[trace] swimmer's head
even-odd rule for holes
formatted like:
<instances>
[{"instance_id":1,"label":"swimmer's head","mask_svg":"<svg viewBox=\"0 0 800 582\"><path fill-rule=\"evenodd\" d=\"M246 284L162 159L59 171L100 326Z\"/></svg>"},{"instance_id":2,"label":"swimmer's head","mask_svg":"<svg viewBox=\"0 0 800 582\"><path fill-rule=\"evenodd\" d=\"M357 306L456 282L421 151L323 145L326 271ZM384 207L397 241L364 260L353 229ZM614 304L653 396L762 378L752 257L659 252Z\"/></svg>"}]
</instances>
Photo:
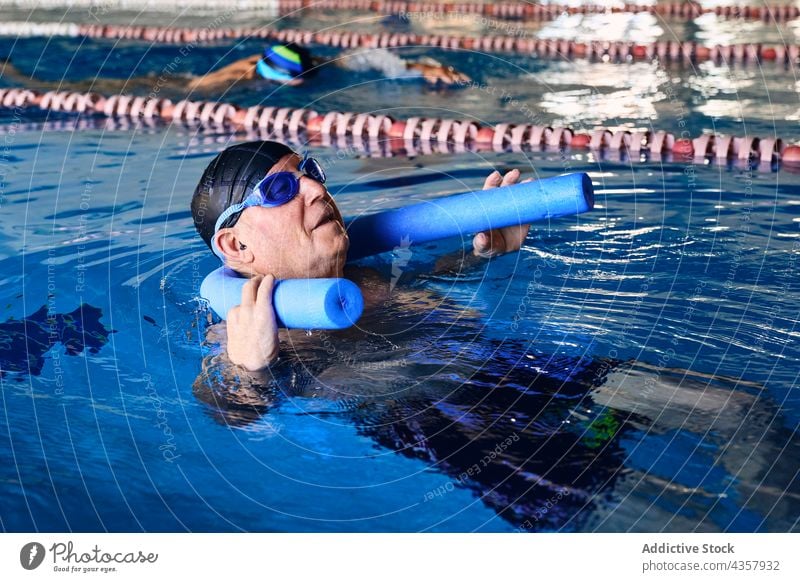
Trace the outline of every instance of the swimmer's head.
<instances>
[{"instance_id":1,"label":"swimmer's head","mask_svg":"<svg viewBox=\"0 0 800 582\"><path fill-rule=\"evenodd\" d=\"M349 243L341 215L330 194L314 173L301 171L298 166L304 159L282 143L267 141L257 141L234 145L221 152L206 168L196 188L191 204L192 215L198 232L212 251L216 243L218 253L228 266L243 274L273 274L277 279L329 277L341 276ZM217 227L218 218L229 208L244 201L264 177L277 172L291 172L300 179L296 196L280 206L252 206L231 215Z\"/></svg>"},{"instance_id":2,"label":"swimmer's head","mask_svg":"<svg viewBox=\"0 0 800 582\"><path fill-rule=\"evenodd\" d=\"M270 45L265 49L262 57L256 65L256 71L263 78L283 84L296 85L301 84L315 73L311 55L308 50L293 43Z\"/></svg>"}]
</instances>

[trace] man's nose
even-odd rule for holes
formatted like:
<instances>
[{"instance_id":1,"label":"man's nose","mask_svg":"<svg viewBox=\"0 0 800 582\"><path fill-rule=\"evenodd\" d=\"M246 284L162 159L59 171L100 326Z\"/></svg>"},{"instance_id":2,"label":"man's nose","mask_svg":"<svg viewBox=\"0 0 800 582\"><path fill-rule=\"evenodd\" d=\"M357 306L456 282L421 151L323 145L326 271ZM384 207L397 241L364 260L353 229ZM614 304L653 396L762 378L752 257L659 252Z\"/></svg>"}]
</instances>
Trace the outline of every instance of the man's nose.
<instances>
[{"instance_id":1,"label":"man's nose","mask_svg":"<svg viewBox=\"0 0 800 582\"><path fill-rule=\"evenodd\" d=\"M326 195L327 191L324 186L324 185L307 176L302 176L300 179L300 191L304 198L306 206L310 206L318 200L323 199Z\"/></svg>"}]
</instances>

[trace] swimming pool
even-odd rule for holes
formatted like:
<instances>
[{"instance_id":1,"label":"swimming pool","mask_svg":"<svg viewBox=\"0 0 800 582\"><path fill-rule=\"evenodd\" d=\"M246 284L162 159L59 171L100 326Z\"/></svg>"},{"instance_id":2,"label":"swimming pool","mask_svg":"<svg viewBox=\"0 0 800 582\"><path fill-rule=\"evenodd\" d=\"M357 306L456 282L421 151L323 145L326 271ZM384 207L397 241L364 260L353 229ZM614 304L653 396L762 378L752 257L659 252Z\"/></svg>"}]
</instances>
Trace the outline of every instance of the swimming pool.
<instances>
[{"instance_id":1,"label":"swimming pool","mask_svg":"<svg viewBox=\"0 0 800 582\"><path fill-rule=\"evenodd\" d=\"M10 531L796 531L800 505L797 460L800 456L797 331L800 181L797 174L738 163L612 161L587 152L477 152L372 158L351 149L311 148L330 174L330 188L345 216L478 188L492 168L521 167L526 174L544 178L568 171L589 171L596 188L596 211L535 226L521 251L459 274L429 275L435 257L466 245L455 239L365 261L391 279L394 291L382 310L345 332L292 332L284 338L281 359L268 386L250 386L215 365L216 344L206 341L209 315L196 300L200 281L217 263L194 231L187 203L204 166L227 144L247 138L175 125L112 130L102 124L70 133L70 116L0 109L3 146L2 235L2 377L0 525ZM555 124L631 124L677 131L681 119L691 128L796 138L797 97L793 69L566 62L433 51L434 56L515 97ZM389 109L396 115L450 111L495 123L519 115L502 97L479 89L441 91L334 69L308 92L237 93L225 98L244 104L267 102L329 109ZM67 39L50 41L75 59L63 76L73 79L130 74L131 61L158 72L178 48ZM49 44L45 38L0 41L19 69L30 72ZM231 44L196 48L181 66L191 70L225 56ZM62 76L54 61L42 61L43 75ZM236 50L258 52L258 42Z\"/></svg>"}]
</instances>

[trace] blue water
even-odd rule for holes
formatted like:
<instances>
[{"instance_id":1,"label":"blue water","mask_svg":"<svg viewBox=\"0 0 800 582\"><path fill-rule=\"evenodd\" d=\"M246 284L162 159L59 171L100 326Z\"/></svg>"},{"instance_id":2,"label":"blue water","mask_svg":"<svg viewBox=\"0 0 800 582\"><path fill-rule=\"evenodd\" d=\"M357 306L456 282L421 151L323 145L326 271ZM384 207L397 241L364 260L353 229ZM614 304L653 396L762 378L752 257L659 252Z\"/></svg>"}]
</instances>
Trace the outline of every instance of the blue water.
<instances>
[{"instance_id":1,"label":"blue water","mask_svg":"<svg viewBox=\"0 0 800 582\"><path fill-rule=\"evenodd\" d=\"M310 148L328 167L330 188L345 216L478 188L492 168L521 168L525 176L546 177L569 171L589 171L597 190L595 212L534 226L521 251L459 273L429 274L437 256L466 247L469 241L449 240L401 255L366 260L395 285L383 308L364 317L357 329L327 334L293 331L282 336L281 360L266 385L253 385L219 362L213 319L196 300L201 278L217 264L194 231L187 202L205 165L227 144L247 138L173 127L68 130L70 117L0 111L0 263L3 275L0 290L0 528L9 531L797 531L800 512L799 351L800 176L735 163L617 162L584 152L489 152L372 159L353 150ZM677 130L677 104L683 104L692 133L713 127L792 136L796 130L783 113L796 110L796 91L785 70L732 69L518 61L551 84L520 83L511 64L486 69L487 56L441 54L472 76L521 91L549 121L577 123L628 123ZM334 69L329 85L285 98L312 101L319 110L407 104L398 114L449 110L494 122L516 113L502 100L472 91L430 92L423 85L373 80L356 101L346 73ZM137 44L61 41L84 64L69 79L92 77L106 54L121 55L103 75L122 71L148 49ZM1 40L19 68L30 73L47 40ZM175 47L156 47L149 70L158 72ZM604 86L605 100L592 93L588 73ZM222 47L197 49L193 67ZM664 82L675 85L677 98L665 97ZM729 101L742 107L736 115L724 109Z\"/></svg>"}]
</instances>

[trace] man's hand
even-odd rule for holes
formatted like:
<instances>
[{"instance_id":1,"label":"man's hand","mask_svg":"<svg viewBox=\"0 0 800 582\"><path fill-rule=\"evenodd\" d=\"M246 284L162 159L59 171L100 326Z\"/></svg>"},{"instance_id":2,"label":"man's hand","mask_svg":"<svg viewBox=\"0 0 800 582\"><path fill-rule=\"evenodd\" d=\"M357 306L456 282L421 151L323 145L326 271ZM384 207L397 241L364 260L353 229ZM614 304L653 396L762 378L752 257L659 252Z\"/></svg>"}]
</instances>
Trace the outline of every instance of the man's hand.
<instances>
[{"instance_id":1,"label":"man's hand","mask_svg":"<svg viewBox=\"0 0 800 582\"><path fill-rule=\"evenodd\" d=\"M479 233L473 238L473 254L480 257L489 258L505 253L519 250L529 231L530 225L516 225ZM483 189L488 189L515 184L519 180L520 172L514 168L503 176L496 171L489 175L485 181ZM530 179L523 182L530 182Z\"/></svg>"},{"instance_id":2,"label":"man's hand","mask_svg":"<svg viewBox=\"0 0 800 582\"><path fill-rule=\"evenodd\" d=\"M407 69L419 71L422 75L425 81L433 85L441 84L450 86L455 85L463 85L471 81L470 77L457 71L452 67L438 64L416 63L408 63Z\"/></svg>"},{"instance_id":3,"label":"man's hand","mask_svg":"<svg viewBox=\"0 0 800 582\"><path fill-rule=\"evenodd\" d=\"M265 277L258 276L251 279L243 286L241 304L231 309L227 318L227 351L231 362L252 372L263 370L278 358L279 342L275 315L272 302L274 283L274 277L269 275Z\"/></svg>"}]
</instances>

